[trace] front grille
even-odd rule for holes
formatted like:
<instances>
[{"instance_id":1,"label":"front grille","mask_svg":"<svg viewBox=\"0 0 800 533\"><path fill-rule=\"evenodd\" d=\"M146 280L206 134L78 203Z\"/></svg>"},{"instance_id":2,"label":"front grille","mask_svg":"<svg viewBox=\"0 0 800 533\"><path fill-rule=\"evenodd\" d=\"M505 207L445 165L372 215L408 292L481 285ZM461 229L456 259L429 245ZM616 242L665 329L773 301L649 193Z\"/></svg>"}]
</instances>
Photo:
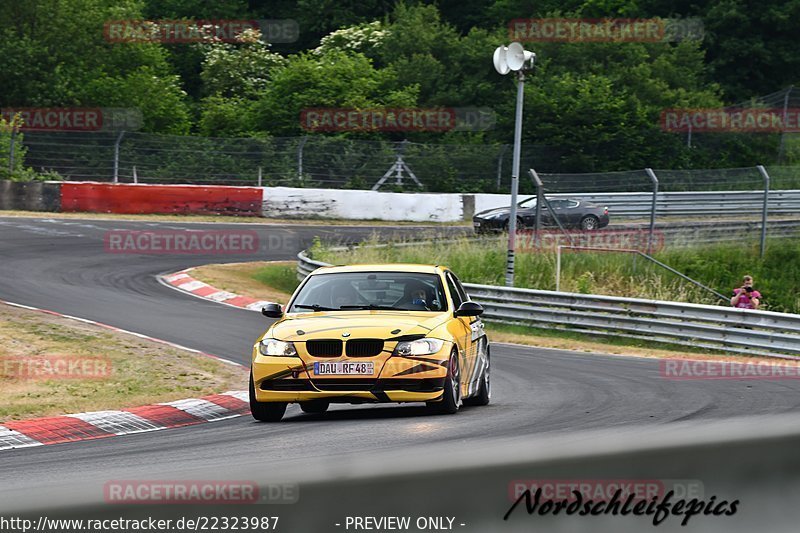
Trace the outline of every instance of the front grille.
<instances>
[{"instance_id":1,"label":"front grille","mask_svg":"<svg viewBox=\"0 0 800 533\"><path fill-rule=\"evenodd\" d=\"M411 379L387 379L377 380L373 379L345 378L314 379L314 385L318 390L330 392L349 391L377 392L388 391L396 391L400 390L410 392L437 392L443 389L445 378Z\"/></svg>"},{"instance_id":2,"label":"front grille","mask_svg":"<svg viewBox=\"0 0 800 533\"><path fill-rule=\"evenodd\" d=\"M260 385L260 390L283 391L311 391L315 390L310 381L306 379L279 379L277 380L264 380Z\"/></svg>"},{"instance_id":3,"label":"front grille","mask_svg":"<svg viewBox=\"0 0 800 533\"><path fill-rule=\"evenodd\" d=\"M321 340L310 340L306 342L306 349L309 355L313 357L338 357L342 355L342 341L338 339L325 339Z\"/></svg>"},{"instance_id":4,"label":"front grille","mask_svg":"<svg viewBox=\"0 0 800 533\"><path fill-rule=\"evenodd\" d=\"M352 339L354 340L349 340L345 343L346 355L349 357L372 357L381 353L384 346L384 341L381 339Z\"/></svg>"},{"instance_id":5,"label":"front grille","mask_svg":"<svg viewBox=\"0 0 800 533\"><path fill-rule=\"evenodd\" d=\"M388 379L378 380L373 389L376 391L384 391L401 390L409 392L437 392L443 390L445 378L408 379L398 379Z\"/></svg>"},{"instance_id":6,"label":"front grille","mask_svg":"<svg viewBox=\"0 0 800 533\"><path fill-rule=\"evenodd\" d=\"M370 391L377 381L373 378L358 379L346 378L327 378L325 379L318 379L314 380L314 386L321 391Z\"/></svg>"}]
</instances>

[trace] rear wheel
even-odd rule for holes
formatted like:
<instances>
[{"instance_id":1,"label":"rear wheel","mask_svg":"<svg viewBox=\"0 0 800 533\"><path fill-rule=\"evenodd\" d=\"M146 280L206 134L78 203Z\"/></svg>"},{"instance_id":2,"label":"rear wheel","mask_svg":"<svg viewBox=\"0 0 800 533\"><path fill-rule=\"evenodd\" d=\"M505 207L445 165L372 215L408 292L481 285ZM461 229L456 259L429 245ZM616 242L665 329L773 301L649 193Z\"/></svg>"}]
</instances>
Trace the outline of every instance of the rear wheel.
<instances>
[{"instance_id":1,"label":"rear wheel","mask_svg":"<svg viewBox=\"0 0 800 533\"><path fill-rule=\"evenodd\" d=\"M251 414L255 420L263 422L276 422L280 421L285 413L287 406L287 402L258 402L255 395L254 381L251 372L249 384L249 399Z\"/></svg>"},{"instance_id":2,"label":"rear wheel","mask_svg":"<svg viewBox=\"0 0 800 533\"><path fill-rule=\"evenodd\" d=\"M581 229L589 231L596 230L599 226L599 219L593 215L589 215L581 219L580 225Z\"/></svg>"},{"instance_id":3,"label":"rear wheel","mask_svg":"<svg viewBox=\"0 0 800 533\"><path fill-rule=\"evenodd\" d=\"M428 402L427 405L432 412L439 414L455 414L461 405L460 366L458 360L457 353L453 352L448 365L448 373L444 385L442 400L437 402Z\"/></svg>"},{"instance_id":4,"label":"rear wheel","mask_svg":"<svg viewBox=\"0 0 800 533\"><path fill-rule=\"evenodd\" d=\"M483 377L480 384L478 393L474 396L464 400L464 405L473 406L484 406L490 404L491 394L491 390L490 371L491 367L490 362L489 348L487 345L486 360L486 366Z\"/></svg>"},{"instance_id":5,"label":"rear wheel","mask_svg":"<svg viewBox=\"0 0 800 533\"><path fill-rule=\"evenodd\" d=\"M320 414L326 412L329 407L330 403L329 401L321 400L312 400L300 402L300 406L302 411L306 413L313 414Z\"/></svg>"}]
</instances>

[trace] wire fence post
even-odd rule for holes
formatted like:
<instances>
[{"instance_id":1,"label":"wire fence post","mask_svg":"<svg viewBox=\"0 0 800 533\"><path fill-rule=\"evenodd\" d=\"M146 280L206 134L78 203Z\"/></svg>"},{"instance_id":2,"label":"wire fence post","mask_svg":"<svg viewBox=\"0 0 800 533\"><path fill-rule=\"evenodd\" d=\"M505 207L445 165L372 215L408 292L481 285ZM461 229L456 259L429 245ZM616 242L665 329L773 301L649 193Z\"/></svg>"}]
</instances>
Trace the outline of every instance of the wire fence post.
<instances>
[{"instance_id":1,"label":"wire fence post","mask_svg":"<svg viewBox=\"0 0 800 533\"><path fill-rule=\"evenodd\" d=\"M503 162L504 155L508 148L508 144L501 145L501 150L498 158L497 173L496 190L500 191L501 187L501 181Z\"/></svg>"},{"instance_id":2,"label":"wire fence post","mask_svg":"<svg viewBox=\"0 0 800 533\"><path fill-rule=\"evenodd\" d=\"M257 184L258 182L258 187L261 187L262 185L262 174L263 176L262 168L260 165L258 168L258 178Z\"/></svg>"},{"instance_id":3,"label":"wire fence post","mask_svg":"<svg viewBox=\"0 0 800 533\"><path fill-rule=\"evenodd\" d=\"M133 182L134 184L138 184L138 178L136 166L134 165L132 169L132 174Z\"/></svg>"},{"instance_id":4,"label":"wire fence post","mask_svg":"<svg viewBox=\"0 0 800 533\"><path fill-rule=\"evenodd\" d=\"M787 123L788 106L791 93L795 86L790 85L785 94L784 99L782 122L783 126L781 133L778 156L777 161L778 159L779 164L784 163L785 147L786 125Z\"/></svg>"},{"instance_id":5,"label":"wire fence post","mask_svg":"<svg viewBox=\"0 0 800 533\"><path fill-rule=\"evenodd\" d=\"M297 154L298 162L298 178L302 183L303 177L303 158L304 146L307 141L308 136L303 136L300 141L298 147L298 156Z\"/></svg>"},{"instance_id":6,"label":"wire fence post","mask_svg":"<svg viewBox=\"0 0 800 533\"><path fill-rule=\"evenodd\" d=\"M652 255L652 247L654 238L655 222L659 182L657 176L651 168L646 168L645 171L650 178L653 186L652 193L652 200L650 218L647 254Z\"/></svg>"},{"instance_id":7,"label":"wire fence post","mask_svg":"<svg viewBox=\"0 0 800 533\"><path fill-rule=\"evenodd\" d=\"M543 183L535 170L530 168L529 173L534 183L536 190L536 197L537 199L535 208L534 229L534 240L533 244L535 248L539 246L539 233L541 225L541 206L543 202L544 195L543 190Z\"/></svg>"},{"instance_id":8,"label":"wire fence post","mask_svg":"<svg viewBox=\"0 0 800 533\"><path fill-rule=\"evenodd\" d=\"M10 141L9 148L10 146L9 163L9 174L12 174L14 172L15 158L15 150L16 132L16 128L12 121L10 137Z\"/></svg>"},{"instance_id":9,"label":"wire fence post","mask_svg":"<svg viewBox=\"0 0 800 533\"><path fill-rule=\"evenodd\" d=\"M763 258L765 254L766 246L768 211L768 204L770 185L770 178L764 166L759 164L757 168L764 180L764 189L762 213L762 224L760 242L760 257Z\"/></svg>"},{"instance_id":10,"label":"wire fence post","mask_svg":"<svg viewBox=\"0 0 800 533\"><path fill-rule=\"evenodd\" d=\"M120 145L124 135L126 131L122 130L119 134L115 142L114 149L113 175L113 183L118 183L119 167L119 163Z\"/></svg>"}]
</instances>

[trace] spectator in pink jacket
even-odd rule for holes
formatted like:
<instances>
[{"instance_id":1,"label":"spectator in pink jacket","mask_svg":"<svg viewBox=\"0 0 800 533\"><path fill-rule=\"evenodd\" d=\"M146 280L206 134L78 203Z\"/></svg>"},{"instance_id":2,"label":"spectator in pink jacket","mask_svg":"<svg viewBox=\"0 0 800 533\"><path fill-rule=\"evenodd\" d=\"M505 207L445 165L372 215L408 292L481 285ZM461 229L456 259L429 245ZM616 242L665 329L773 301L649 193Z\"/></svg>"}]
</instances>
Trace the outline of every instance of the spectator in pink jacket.
<instances>
[{"instance_id":1,"label":"spectator in pink jacket","mask_svg":"<svg viewBox=\"0 0 800 533\"><path fill-rule=\"evenodd\" d=\"M752 276L746 275L743 279L743 285L739 288L734 289L734 295L731 299L731 305L737 308L752 309L756 309L760 306L761 293L753 289L753 280Z\"/></svg>"}]
</instances>

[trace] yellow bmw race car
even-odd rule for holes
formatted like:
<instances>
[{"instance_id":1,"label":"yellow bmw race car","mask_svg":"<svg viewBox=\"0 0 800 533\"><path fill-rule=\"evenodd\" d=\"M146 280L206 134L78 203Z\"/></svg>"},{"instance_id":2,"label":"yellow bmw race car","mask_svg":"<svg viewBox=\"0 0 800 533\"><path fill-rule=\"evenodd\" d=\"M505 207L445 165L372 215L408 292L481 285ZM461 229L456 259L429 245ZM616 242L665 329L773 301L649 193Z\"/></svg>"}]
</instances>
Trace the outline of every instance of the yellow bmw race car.
<instances>
[{"instance_id":1,"label":"yellow bmw race car","mask_svg":"<svg viewBox=\"0 0 800 533\"><path fill-rule=\"evenodd\" d=\"M331 403L424 402L435 412L455 414L462 405L487 405L491 396L489 344L480 318L483 308L469 299L457 277L445 267L435 266L392 264L325 267L314 271L300 284L284 310L277 304L269 304L261 311L266 317L278 319L258 340L253 349L249 392L252 416L258 421L280 421L289 403L297 402L306 413L324 413Z\"/></svg>"}]
</instances>

